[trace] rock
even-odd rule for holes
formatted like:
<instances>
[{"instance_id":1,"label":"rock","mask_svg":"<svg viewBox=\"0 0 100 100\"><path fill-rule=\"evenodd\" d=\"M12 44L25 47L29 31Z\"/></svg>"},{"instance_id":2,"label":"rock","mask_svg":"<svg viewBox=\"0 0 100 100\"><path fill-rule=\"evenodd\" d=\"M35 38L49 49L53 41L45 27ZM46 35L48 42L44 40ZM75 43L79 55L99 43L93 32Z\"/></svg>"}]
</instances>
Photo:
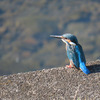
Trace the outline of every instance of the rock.
<instances>
[{"instance_id":1,"label":"rock","mask_svg":"<svg viewBox=\"0 0 100 100\"><path fill-rule=\"evenodd\" d=\"M68 68L62 67L49 69L45 69L40 71L28 72L24 73L20 73L7 76L0 76L0 100L100 100L100 60L95 60L97 61L89 62L87 65L87 67L91 70L91 74L87 75L86 75L82 72L81 71L76 69L77 68Z\"/></svg>"}]
</instances>

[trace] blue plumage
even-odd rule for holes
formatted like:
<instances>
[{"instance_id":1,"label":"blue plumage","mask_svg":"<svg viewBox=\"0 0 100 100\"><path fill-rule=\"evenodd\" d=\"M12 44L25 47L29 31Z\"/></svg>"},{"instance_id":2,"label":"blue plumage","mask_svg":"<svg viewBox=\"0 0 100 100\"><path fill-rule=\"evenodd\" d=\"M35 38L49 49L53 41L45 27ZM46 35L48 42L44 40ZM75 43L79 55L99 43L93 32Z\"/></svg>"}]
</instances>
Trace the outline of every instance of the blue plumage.
<instances>
[{"instance_id":1,"label":"blue plumage","mask_svg":"<svg viewBox=\"0 0 100 100\"><path fill-rule=\"evenodd\" d=\"M79 69L80 68L85 74L89 74L90 72L86 66L85 67L86 61L85 56L82 48L80 44L79 44L77 39L74 35L70 34L66 34L62 36L65 36L65 38L71 40L71 42L65 41L67 40L63 41L66 43L67 52L67 55L70 61L72 60L72 61L75 66L75 67Z\"/></svg>"},{"instance_id":2,"label":"blue plumage","mask_svg":"<svg viewBox=\"0 0 100 100\"><path fill-rule=\"evenodd\" d=\"M86 66L86 64L85 66L86 62L85 58L82 48L82 46L80 50L79 48L80 46L76 46L76 52L78 56L78 60L80 69L86 74L89 74L90 72Z\"/></svg>"},{"instance_id":3,"label":"blue plumage","mask_svg":"<svg viewBox=\"0 0 100 100\"><path fill-rule=\"evenodd\" d=\"M85 63L86 65L86 61L85 56L83 50L81 46L78 42L77 38L73 35L69 33L65 34L61 36L58 36L52 35L52 37L60 38L65 44L66 42L66 45L67 55L70 61L70 65L73 66L73 65L77 68L82 70L85 74L89 74L90 72L86 66Z\"/></svg>"},{"instance_id":4,"label":"blue plumage","mask_svg":"<svg viewBox=\"0 0 100 100\"><path fill-rule=\"evenodd\" d=\"M72 35L74 34L67 33L62 35L63 37L71 40L72 43L73 41L76 45L78 42L78 41L76 37L77 36Z\"/></svg>"}]
</instances>

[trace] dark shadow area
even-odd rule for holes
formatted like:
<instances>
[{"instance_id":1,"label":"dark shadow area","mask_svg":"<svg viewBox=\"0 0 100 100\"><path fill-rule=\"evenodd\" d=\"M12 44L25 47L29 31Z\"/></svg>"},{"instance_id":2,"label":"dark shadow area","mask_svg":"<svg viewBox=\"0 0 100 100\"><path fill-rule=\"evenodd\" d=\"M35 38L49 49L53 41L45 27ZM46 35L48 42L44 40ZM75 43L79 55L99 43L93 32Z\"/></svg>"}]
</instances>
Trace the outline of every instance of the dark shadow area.
<instances>
[{"instance_id":1,"label":"dark shadow area","mask_svg":"<svg viewBox=\"0 0 100 100\"><path fill-rule=\"evenodd\" d=\"M92 72L90 73L99 73L100 71L100 64L95 64L91 65L87 65L88 69Z\"/></svg>"}]
</instances>

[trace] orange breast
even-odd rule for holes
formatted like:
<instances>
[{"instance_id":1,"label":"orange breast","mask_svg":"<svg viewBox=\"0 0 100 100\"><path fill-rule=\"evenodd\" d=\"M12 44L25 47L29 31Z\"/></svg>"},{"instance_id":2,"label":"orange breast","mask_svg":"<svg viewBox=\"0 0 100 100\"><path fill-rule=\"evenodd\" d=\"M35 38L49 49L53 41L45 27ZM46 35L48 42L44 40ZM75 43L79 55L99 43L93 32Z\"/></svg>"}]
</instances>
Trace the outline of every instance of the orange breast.
<instances>
[{"instance_id":1,"label":"orange breast","mask_svg":"<svg viewBox=\"0 0 100 100\"><path fill-rule=\"evenodd\" d=\"M71 40L67 39L67 42L71 42Z\"/></svg>"}]
</instances>

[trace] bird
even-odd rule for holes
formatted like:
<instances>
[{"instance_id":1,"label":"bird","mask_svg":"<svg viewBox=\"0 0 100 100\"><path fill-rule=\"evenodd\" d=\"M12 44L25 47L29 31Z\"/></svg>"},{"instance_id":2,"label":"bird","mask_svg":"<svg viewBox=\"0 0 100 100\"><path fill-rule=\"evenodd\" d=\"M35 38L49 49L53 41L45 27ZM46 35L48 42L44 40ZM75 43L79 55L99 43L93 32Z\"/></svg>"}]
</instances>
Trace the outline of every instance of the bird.
<instances>
[{"instance_id":1,"label":"bird","mask_svg":"<svg viewBox=\"0 0 100 100\"><path fill-rule=\"evenodd\" d=\"M86 61L84 53L82 47L79 43L78 40L75 35L74 35L70 33L66 33L62 35L50 35L50 37L52 37L57 38L62 40L66 45L65 47L66 47L67 56L69 60L70 64L71 65L66 65L66 67L70 68L73 67L77 67L75 68L80 69L84 72L82 73L89 74L90 74L90 70L86 67Z\"/></svg>"}]
</instances>

